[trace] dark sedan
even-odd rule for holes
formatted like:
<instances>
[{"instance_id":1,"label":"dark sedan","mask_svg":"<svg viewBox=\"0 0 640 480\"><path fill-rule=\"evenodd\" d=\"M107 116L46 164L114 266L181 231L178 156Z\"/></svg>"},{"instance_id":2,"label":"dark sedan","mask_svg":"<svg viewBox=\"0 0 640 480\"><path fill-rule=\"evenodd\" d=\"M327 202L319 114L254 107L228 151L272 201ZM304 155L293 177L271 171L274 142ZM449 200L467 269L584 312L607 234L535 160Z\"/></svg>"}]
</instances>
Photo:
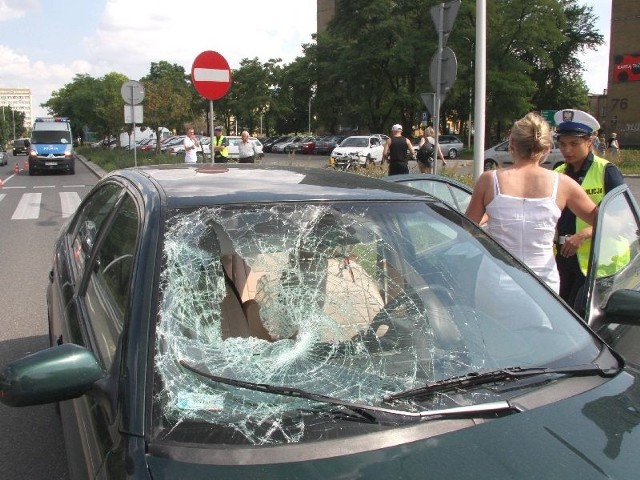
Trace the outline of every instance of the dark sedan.
<instances>
[{"instance_id":1,"label":"dark sedan","mask_svg":"<svg viewBox=\"0 0 640 480\"><path fill-rule=\"evenodd\" d=\"M473 190L469 186L451 178L432 174L404 174L384 177L385 180L405 185L422 191L430 194L445 201L453 206L458 210L464 213L470 201Z\"/></svg>"},{"instance_id":2,"label":"dark sedan","mask_svg":"<svg viewBox=\"0 0 640 480\"><path fill-rule=\"evenodd\" d=\"M115 171L99 181L58 237L47 296L51 347L8 364L0 370L0 400L7 405L26 406L58 401L72 478L154 479L635 479L640 470L640 375L636 364L626 362L523 265L509 255L456 209L428 194L390 182L325 169L262 167L257 165L163 166ZM637 237L624 269L606 272L610 251L601 246L596 228L590 293L593 327L618 329L612 321L638 325ZM626 237L637 218L625 210L626 192L621 188L603 202L598 218L618 238ZM622 217L626 226L614 229L608 220Z\"/></svg>"}]
</instances>

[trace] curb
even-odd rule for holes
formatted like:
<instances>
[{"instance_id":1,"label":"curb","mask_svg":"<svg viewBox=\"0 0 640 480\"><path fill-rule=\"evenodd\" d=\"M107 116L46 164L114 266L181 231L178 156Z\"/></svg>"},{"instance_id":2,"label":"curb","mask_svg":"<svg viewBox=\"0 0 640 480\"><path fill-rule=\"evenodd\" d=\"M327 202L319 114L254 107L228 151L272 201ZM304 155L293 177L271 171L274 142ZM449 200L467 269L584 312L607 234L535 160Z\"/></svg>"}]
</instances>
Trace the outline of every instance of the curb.
<instances>
[{"instance_id":1,"label":"curb","mask_svg":"<svg viewBox=\"0 0 640 480\"><path fill-rule=\"evenodd\" d=\"M103 169L85 158L84 156L80 155L76 155L76 158L82 162L87 168L99 178L101 178L107 174L109 172L107 172Z\"/></svg>"}]
</instances>

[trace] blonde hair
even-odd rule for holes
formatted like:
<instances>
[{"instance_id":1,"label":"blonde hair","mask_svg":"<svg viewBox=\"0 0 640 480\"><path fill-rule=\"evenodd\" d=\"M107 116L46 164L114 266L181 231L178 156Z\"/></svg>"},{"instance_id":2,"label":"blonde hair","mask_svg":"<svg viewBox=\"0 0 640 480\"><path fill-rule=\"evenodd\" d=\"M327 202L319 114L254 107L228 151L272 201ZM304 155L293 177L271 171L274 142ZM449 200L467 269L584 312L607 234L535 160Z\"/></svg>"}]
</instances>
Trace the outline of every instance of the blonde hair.
<instances>
[{"instance_id":1,"label":"blonde hair","mask_svg":"<svg viewBox=\"0 0 640 480\"><path fill-rule=\"evenodd\" d=\"M531 158L535 159L539 162L543 161L544 156L553 145L553 140L550 126L539 114L531 112L515 122L512 128L510 138L510 143L511 147L518 156L524 158Z\"/></svg>"},{"instance_id":2,"label":"blonde hair","mask_svg":"<svg viewBox=\"0 0 640 480\"><path fill-rule=\"evenodd\" d=\"M435 131L433 127L430 126L426 128L424 136L426 137L430 137L434 138L435 136Z\"/></svg>"}]
</instances>

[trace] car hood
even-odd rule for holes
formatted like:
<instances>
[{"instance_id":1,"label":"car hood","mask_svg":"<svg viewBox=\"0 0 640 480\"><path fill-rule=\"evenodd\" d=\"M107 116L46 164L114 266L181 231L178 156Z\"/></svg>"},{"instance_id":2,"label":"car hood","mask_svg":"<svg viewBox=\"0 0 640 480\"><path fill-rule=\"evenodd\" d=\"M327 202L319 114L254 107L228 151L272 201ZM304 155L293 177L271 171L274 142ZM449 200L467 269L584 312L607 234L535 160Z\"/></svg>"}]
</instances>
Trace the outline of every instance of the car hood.
<instances>
[{"instance_id":1,"label":"car hood","mask_svg":"<svg viewBox=\"0 0 640 480\"><path fill-rule=\"evenodd\" d=\"M518 479L563 478L597 479L606 478L627 479L636 478L640 467L638 448L640 437L640 386L636 375L623 373L593 389L559 402L495 420L479 421L478 425L440 435L435 434L448 420L427 422L420 425L340 440L275 447L264 447L213 449L165 448L160 456L152 455L148 460L153 479L186 478L212 478L214 473L228 479L265 478L303 478L307 480L331 478L404 479L442 478L469 479ZM414 438L424 434L424 429L430 429L430 438Z\"/></svg>"}]
</instances>

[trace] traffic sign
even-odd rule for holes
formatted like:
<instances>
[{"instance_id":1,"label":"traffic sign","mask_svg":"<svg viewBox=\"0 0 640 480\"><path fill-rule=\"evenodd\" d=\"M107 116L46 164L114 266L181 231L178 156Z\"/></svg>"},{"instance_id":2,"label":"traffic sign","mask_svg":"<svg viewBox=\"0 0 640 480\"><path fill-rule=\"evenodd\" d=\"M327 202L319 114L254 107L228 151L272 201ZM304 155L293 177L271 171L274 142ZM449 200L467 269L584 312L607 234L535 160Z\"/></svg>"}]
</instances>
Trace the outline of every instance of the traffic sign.
<instances>
[{"instance_id":1,"label":"traffic sign","mask_svg":"<svg viewBox=\"0 0 640 480\"><path fill-rule=\"evenodd\" d=\"M226 94L230 87L231 83L231 72L227 61L220 53L213 51L204 51L197 56L192 65L191 78L194 86L200 95L209 100L216 100L221 98Z\"/></svg>"},{"instance_id":2,"label":"traffic sign","mask_svg":"<svg viewBox=\"0 0 640 480\"><path fill-rule=\"evenodd\" d=\"M541 112L541 116L549 123L551 127L555 127L556 126L554 117L557 110L542 110Z\"/></svg>"},{"instance_id":3,"label":"traffic sign","mask_svg":"<svg viewBox=\"0 0 640 480\"><path fill-rule=\"evenodd\" d=\"M140 104L143 100L145 95L144 89L141 83L137 81L133 80L129 80L121 85L121 95L126 104L131 105L136 105Z\"/></svg>"},{"instance_id":4,"label":"traffic sign","mask_svg":"<svg viewBox=\"0 0 640 480\"><path fill-rule=\"evenodd\" d=\"M454 84L457 76L457 59L452 49L448 47L443 47L440 65L441 68L440 79L441 84L439 89L437 84L438 72L438 54L437 52L433 55L430 67L430 81L433 88L442 94L448 91Z\"/></svg>"}]
</instances>

